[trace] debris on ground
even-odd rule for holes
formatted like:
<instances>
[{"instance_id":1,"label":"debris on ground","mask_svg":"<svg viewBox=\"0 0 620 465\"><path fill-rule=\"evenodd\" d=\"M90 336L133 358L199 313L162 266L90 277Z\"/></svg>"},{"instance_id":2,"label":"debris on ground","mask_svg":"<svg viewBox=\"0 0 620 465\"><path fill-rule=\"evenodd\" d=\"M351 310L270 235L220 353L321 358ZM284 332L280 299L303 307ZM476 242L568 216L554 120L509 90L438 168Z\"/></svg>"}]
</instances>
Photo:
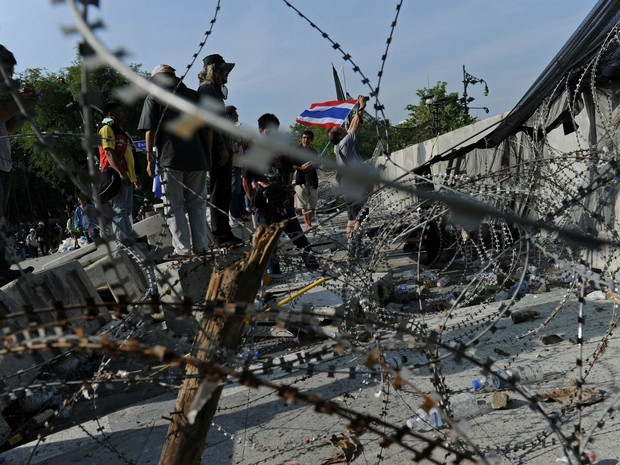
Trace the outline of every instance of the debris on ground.
<instances>
[{"instance_id":1,"label":"debris on ground","mask_svg":"<svg viewBox=\"0 0 620 465\"><path fill-rule=\"evenodd\" d=\"M322 465L326 465L338 463L349 463L356 455L360 443L354 438L347 434L338 434L340 435L333 434L329 440L329 443L341 450L341 452L331 457L322 463Z\"/></svg>"},{"instance_id":2,"label":"debris on ground","mask_svg":"<svg viewBox=\"0 0 620 465\"><path fill-rule=\"evenodd\" d=\"M575 407L578 402L584 405L591 405L602 401L605 396L605 391L597 387L584 386L581 390L581 399L580 396L579 389L575 387L562 388L546 392L540 394L541 399L546 402L559 402L565 407Z\"/></svg>"}]
</instances>

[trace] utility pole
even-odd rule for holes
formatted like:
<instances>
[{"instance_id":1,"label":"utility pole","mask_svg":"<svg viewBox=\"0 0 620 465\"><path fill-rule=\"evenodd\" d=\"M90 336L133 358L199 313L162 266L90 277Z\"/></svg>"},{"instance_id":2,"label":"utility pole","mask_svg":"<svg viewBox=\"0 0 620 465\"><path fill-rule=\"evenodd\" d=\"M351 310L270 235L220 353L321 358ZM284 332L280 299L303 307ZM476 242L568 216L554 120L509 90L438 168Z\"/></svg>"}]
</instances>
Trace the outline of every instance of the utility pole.
<instances>
[{"instance_id":1,"label":"utility pole","mask_svg":"<svg viewBox=\"0 0 620 465\"><path fill-rule=\"evenodd\" d=\"M441 98L437 98L434 94L430 94L423 97L425 103L430 109L431 114L432 118L432 126L435 137L441 133L441 121L440 106L446 103L449 99L445 97Z\"/></svg>"}]
</instances>

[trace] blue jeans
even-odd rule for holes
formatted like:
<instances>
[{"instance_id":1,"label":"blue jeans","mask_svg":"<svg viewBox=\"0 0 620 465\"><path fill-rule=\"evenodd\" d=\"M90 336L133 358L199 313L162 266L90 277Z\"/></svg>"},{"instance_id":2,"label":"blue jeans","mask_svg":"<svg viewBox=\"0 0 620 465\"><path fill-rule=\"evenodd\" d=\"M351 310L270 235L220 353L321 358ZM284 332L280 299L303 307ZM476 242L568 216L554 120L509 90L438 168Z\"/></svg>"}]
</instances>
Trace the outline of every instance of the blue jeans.
<instances>
[{"instance_id":1,"label":"blue jeans","mask_svg":"<svg viewBox=\"0 0 620 465\"><path fill-rule=\"evenodd\" d=\"M120 192L113 198L112 203L113 216L112 221L112 230L117 240L121 240L128 236L132 229L131 214L133 206L133 186L131 185L122 185Z\"/></svg>"}]
</instances>

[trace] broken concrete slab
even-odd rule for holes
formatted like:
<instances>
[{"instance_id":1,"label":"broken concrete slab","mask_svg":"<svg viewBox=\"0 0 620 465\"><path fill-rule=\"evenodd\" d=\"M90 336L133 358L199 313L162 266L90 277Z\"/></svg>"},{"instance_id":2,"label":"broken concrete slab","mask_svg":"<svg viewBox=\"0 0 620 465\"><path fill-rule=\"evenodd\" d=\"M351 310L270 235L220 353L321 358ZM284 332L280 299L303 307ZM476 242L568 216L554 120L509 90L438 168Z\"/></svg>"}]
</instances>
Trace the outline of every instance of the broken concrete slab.
<instances>
[{"instance_id":1,"label":"broken concrete slab","mask_svg":"<svg viewBox=\"0 0 620 465\"><path fill-rule=\"evenodd\" d=\"M139 300L149 288L147 273L152 273L152 265L149 265L148 250L147 246L143 244L135 244L131 249L131 255L129 250L124 248L117 249L110 254L107 254L84 269L93 286L97 289L105 288L109 290L117 303L122 299L128 302L134 302Z\"/></svg>"},{"instance_id":2,"label":"broken concrete slab","mask_svg":"<svg viewBox=\"0 0 620 465\"><path fill-rule=\"evenodd\" d=\"M67 318L77 318L74 322L70 323L69 328L81 328L87 334L93 333L111 318L109 313L81 265L75 260L50 269L28 275L21 279L12 282L3 287L3 291L21 308L44 309L50 310L35 312L33 318L39 323L50 323L56 321L56 305L64 309ZM89 302L95 303L96 318L86 318L85 309Z\"/></svg>"},{"instance_id":3,"label":"broken concrete slab","mask_svg":"<svg viewBox=\"0 0 620 465\"><path fill-rule=\"evenodd\" d=\"M5 332L4 344L7 349L18 348L32 337L39 337L49 331L56 330L51 325L58 320L58 311L62 311L65 319L69 321L62 330L70 332L79 329L86 334L92 334L110 319L110 315L84 271L78 262L72 261L51 269L25 276L4 286L0 295L0 309L5 315L12 314L16 316L9 318L12 324ZM0 381L3 393L11 395L0 396L0 409L4 409L15 398L23 393L23 387L29 385L41 372L46 362L57 355L45 349L29 352L9 353L0 357L0 373L5 374ZM5 422L0 416L0 439L6 433ZM96 312L95 318L86 314L87 308Z\"/></svg>"}]
</instances>

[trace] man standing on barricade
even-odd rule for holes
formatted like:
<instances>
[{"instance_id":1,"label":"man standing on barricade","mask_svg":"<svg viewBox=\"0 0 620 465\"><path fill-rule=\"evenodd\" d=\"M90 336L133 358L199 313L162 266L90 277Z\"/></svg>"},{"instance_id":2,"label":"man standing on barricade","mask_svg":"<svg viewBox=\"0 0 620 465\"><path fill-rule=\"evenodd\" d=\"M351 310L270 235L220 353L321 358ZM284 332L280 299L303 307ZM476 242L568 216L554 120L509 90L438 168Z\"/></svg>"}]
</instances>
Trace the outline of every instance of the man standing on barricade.
<instances>
[{"instance_id":1,"label":"man standing on barricade","mask_svg":"<svg viewBox=\"0 0 620 465\"><path fill-rule=\"evenodd\" d=\"M358 98L358 109L349 126L348 130L342 127L336 127L331 129L328 134L329 141L334 145L334 151L338 164L344 166L352 166L363 163L363 158L359 150L357 139L357 133L363 121L363 115L367 102L367 98L361 95ZM360 223L358 217L364 204L367 193L364 191L366 187L358 185L355 181L348 178L346 174L338 177L347 205L347 217L346 234L349 241L355 232L359 229Z\"/></svg>"},{"instance_id":2,"label":"man standing on barricade","mask_svg":"<svg viewBox=\"0 0 620 465\"><path fill-rule=\"evenodd\" d=\"M307 231L312 228L312 216L317 204L318 196L318 175L316 169L310 161L302 164L293 163L293 168L295 171L293 175L293 183L295 190L295 208L301 210L303 218ZM314 134L311 130L307 129L302 132L300 147L308 151L316 158L317 152L310 146L314 138Z\"/></svg>"},{"instance_id":3,"label":"man standing on barricade","mask_svg":"<svg viewBox=\"0 0 620 465\"><path fill-rule=\"evenodd\" d=\"M243 241L234 235L230 226L228 214L231 198L232 166L232 155L227 151L223 133L209 128L207 140L208 148L211 155L210 184L210 198L211 226L216 246L227 247L243 245ZM207 97L211 99L210 103L219 107L219 113L224 117L225 109L224 101L228 96L226 85L230 71L234 68L235 63L228 63L218 54L213 54L204 58L203 67L198 76L200 84L198 91L201 98Z\"/></svg>"},{"instance_id":4,"label":"man standing on barricade","mask_svg":"<svg viewBox=\"0 0 620 465\"><path fill-rule=\"evenodd\" d=\"M133 140L121 124L125 121L125 111L119 102L111 101L106 103L103 108L104 117L99 127L99 134L101 138L101 143L99 147L100 169L103 174L109 166L117 173L121 181L120 191L111 199L113 213L112 224L112 230L117 240L121 241L129 235L132 229L132 218L134 185L138 190L141 186L136 179Z\"/></svg>"},{"instance_id":5,"label":"man standing on barricade","mask_svg":"<svg viewBox=\"0 0 620 465\"><path fill-rule=\"evenodd\" d=\"M198 130L187 140L175 134L169 130L167 123L178 119L179 113L176 109L167 106L149 94L145 100L138 129L145 131L147 163L147 173L152 177L155 171L154 151L156 147L163 190L165 197L165 211L167 223L171 233L174 252L164 257L165 260L174 260L189 257L192 253L201 254L207 251L208 245L206 214L206 182L209 163L204 135L204 131ZM151 80L180 97L197 103L199 97L197 92L188 88L175 74L175 69L168 65L160 64L153 70Z\"/></svg>"},{"instance_id":6,"label":"man standing on barricade","mask_svg":"<svg viewBox=\"0 0 620 465\"><path fill-rule=\"evenodd\" d=\"M291 175L293 171L291 159L287 156L281 155L273 160L266 173L260 174L247 169L243 172L243 184L246 195L251 202L253 210L257 212L257 219L260 224L268 225L286 220L286 225L284 231L296 247L301 250L301 257L307 269L315 270L319 267L315 258L311 253L309 241L304 234L295 213L292 203L292 196ZM270 131L277 131L280 123L277 117L270 113L262 115L258 120L258 125L261 136L265 137L269 135ZM282 273L275 252L268 272L273 275Z\"/></svg>"}]
</instances>

